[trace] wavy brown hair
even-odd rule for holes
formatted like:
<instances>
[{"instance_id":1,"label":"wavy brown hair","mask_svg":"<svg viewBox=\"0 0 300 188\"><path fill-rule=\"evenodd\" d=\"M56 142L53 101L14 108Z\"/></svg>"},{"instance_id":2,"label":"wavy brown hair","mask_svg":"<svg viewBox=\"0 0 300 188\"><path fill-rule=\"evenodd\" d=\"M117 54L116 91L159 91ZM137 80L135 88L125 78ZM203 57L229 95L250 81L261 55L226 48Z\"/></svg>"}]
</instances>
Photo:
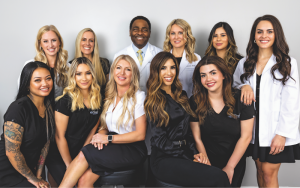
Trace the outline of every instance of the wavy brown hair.
<instances>
[{"instance_id":1,"label":"wavy brown hair","mask_svg":"<svg viewBox=\"0 0 300 188\"><path fill-rule=\"evenodd\" d=\"M245 73L240 76L240 80L244 83L244 81L248 79L254 74L254 70L257 62L259 48L257 44L254 42L257 25L262 21L270 21L273 26L275 36L275 40L273 46L273 54L275 55L277 63L271 68L271 73L274 79L281 81L284 86L286 81L290 78L294 79L290 76L291 70L291 59L289 55L289 48L287 43L285 37L282 27L279 21L275 16L271 15L266 15L257 18L254 23L251 30L250 37L247 48L247 58L244 64ZM281 78L276 78L274 73L277 69L283 77Z\"/></svg>"},{"instance_id":2,"label":"wavy brown hair","mask_svg":"<svg viewBox=\"0 0 300 188\"><path fill-rule=\"evenodd\" d=\"M36 39L35 46L36 52L35 61L39 61L44 63L48 65L49 67L49 63L46 56L46 55L44 51L41 47L41 39L43 34L49 31L53 31L57 36L60 43L60 48L57 54L54 70L55 76L55 82L58 86L63 87L67 86L68 78L68 74L67 76L68 68L67 63L68 55L68 51L63 48L64 46L63 40L59 32L55 26L53 25L46 25L39 29Z\"/></svg>"},{"instance_id":3,"label":"wavy brown hair","mask_svg":"<svg viewBox=\"0 0 300 188\"><path fill-rule=\"evenodd\" d=\"M176 74L173 82L171 86L172 93L174 94L174 100L182 106L190 115L195 116L194 112L190 108L187 96L182 93L182 87L181 83L178 78L179 68L175 56L168 52L159 52L153 59L150 66L150 76L146 84L147 88L147 95L145 100L145 104L144 106L146 115L150 118L150 121L157 122L157 126L160 127L164 125L167 126L169 122L169 117L168 113L164 110L166 103L166 98L160 89L163 83L160 73L162 68L169 59L173 60L176 66Z\"/></svg>"},{"instance_id":4,"label":"wavy brown hair","mask_svg":"<svg viewBox=\"0 0 300 188\"><path fill-rule=\"evenodd\" d=\"M181 19L175 19L171 21L171 22L167 27L166 31L166 35L164 43L164 51L170 52L171 51L173 47L170 41L170 35L171 27L174 25L176 25L183 29L183 34L186 41L187 41L185 45L186 57L186 58L190 64L191 63L198 60L197 56L194 54L195 48L196 40L192 34L191 27L185 20Z\"/></svg>"},{"instance_id":5,"label":"wavy brown hair","mask_svg":"<svg viewBox=\"0 0 300 188\"><path fill-rule=\"evenodd\" d=\"M193 75L193 82L194 86L193 91L193 96L197 106L196 112L195 112L199 119L199 125L203 124L208 112L212 110L210 103L208 94L208 90L202 85L201 81L200 68L203 66L211 64L215 65L217 68L222 74L224 78L223 80L222 91L223 98L225 105L229 108L227 112L227 115L236 118L236 115L233 114L233 112L235 104L235 100L233 96L232 86L232 75L230 72L223 59L217 56L205 56L197 65L195 68Z\"/></svg>"},{"instance_id":6,"label":"wavy brown hair","mask_svg":"<svg viewBox=\"0 0 300 188\"><path fill-rule=\"evenodd\" d=\"M234 72L236 67L239 60L243 58L242 57L238 52L234 36L233 31L231 27L228 23L224 22L217 22L212 29L208 38L209 45L207 49L206 48L205 56L213 56L217 55L215 47L213 45L213 39L215 32L218 28L223 28L225 31L227 35L228 39L228 44L224 60L232 75Z\"/></svg>"}]
</instances>

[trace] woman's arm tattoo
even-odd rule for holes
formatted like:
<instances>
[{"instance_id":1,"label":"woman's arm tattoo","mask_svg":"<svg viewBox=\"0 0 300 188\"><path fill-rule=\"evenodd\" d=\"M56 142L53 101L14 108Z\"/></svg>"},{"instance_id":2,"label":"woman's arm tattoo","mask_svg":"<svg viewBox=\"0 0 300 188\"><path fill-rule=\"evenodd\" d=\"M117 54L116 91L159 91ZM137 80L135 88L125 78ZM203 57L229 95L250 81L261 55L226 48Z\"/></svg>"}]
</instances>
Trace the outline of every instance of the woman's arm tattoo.
<instances>
[{"instance_id":1,"label":"woman's arm tattoo","mask_svg":"<svg viewBox=\"0 0 300 188\"><path fill-rule=\"evenodd\" d=\"M48 154L50 144L50 140L48 140L41 152L41 153L37 166L37 177L41 177L42 172L45 162L46 158Z\"/></svg>"},{"instance_id":2,"label":"woman's arm tattoo","mask_svg":"<svg viewBox=\"0 0 300 188\"><path fill-rule=\"evenodd\" d=\"M27 165L24 157L20 150L21 145L24 131L24 128L18 124L10 121L8 121L4 123L4 129L5 145L6 153L8 157L9 160L15 169L25 177L28 179L39 181L29 168Z\"/></svg>"}]
</instances>

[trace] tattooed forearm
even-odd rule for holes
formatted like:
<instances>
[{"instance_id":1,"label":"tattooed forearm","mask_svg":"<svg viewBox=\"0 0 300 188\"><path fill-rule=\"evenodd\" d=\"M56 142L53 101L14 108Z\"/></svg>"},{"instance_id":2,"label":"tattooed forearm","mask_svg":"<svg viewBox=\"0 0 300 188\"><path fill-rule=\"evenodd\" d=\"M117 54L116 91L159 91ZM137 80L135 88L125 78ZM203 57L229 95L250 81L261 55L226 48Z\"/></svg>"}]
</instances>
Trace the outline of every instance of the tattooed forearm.
<instances>
[{"instance_id":1,"label":"tattooed forearm","mask_svg":"<svg viewBox=\"0 0 300 188\"><path fill-rule=\"evenodd\" d=\"M5 144L6 154L9 160L15 169L25 177L34 181L39 181L34 175L28 167L27 165L24 157L20 150L24 129L23 127L13 122L8 121L4 123L4 130Z\"/></svg>"},{"instance_id":2,"label":"tattooed forearm","mask_svg":"<svg viewBox=\"0 0 300 188\"><path fill-rule=\"evenodd\" d=\"M50 144L50 140L48 140L41 152L40 158L37 165L38 166L37 170L38 168L37 173L37 177L40 177L42 173L43 168L45 163L46 158L48 154Z\"/></svg>"}]
</instances>

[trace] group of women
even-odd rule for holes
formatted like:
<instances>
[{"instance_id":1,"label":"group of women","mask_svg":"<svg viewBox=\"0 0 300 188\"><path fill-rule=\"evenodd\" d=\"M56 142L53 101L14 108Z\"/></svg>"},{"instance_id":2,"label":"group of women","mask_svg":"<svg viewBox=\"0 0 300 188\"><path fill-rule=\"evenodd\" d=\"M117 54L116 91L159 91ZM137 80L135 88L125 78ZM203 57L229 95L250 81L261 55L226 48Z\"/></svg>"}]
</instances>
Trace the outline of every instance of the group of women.
<instances>
[{"instance_id":1,"label":"group of women","mask_svg":"<svg viewBox=\"0 0 300 188\"><path fill-rule=\"evenodd\" d=\"M230 25L224 22L216 23L208 37L209 45L203 58L194 53L195 41L188 23L181 19L173 20L167 28L163 52L158 53L153 59L150 66L150 76L147 82L147 94L139 90L139 79L140 75L137 63L128 55L119 55L110 66L107 59L99 57L99 51L95 33L90 29L84 29L77 36L75 58L67 64L68 53L63 47L63 41L57 29L53 26L44 26L39 30L36 42L37 56L25 65L21 73L17 98L9 107L4 116L4 124L0 144L0 187L49 187L49 183L44 180L43 167L47 165L51 186L70 187L93 187L94 182L101 176L108 176L116 171L134 168L142 164L147 156L147 149L144 142L147 126L151 127L151 146L150 167L154 177L164 182L180 186L240 187L245 171L246 157L251 155L255 161L257 169L257 179L259 187L278 187L278 172L281 163L291 163L300 158L300 137L298 128L299 116L299 80L296 60L288 55L289 51L280 22L273 15L266 15L255 19L247 48L247 56L243 58L238 52ZM179 67L183 58L190 63L191 74L185 77L181 77Z\"/></svg>"}]
</instances>

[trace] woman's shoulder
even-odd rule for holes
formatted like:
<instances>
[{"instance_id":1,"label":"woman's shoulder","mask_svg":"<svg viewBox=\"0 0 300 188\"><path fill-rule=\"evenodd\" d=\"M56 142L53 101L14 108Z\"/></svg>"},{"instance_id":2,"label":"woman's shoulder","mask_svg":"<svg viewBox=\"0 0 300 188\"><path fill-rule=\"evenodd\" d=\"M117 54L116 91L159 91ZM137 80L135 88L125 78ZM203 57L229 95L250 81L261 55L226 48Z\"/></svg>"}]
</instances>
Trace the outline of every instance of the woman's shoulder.
<instances>
[{"instance_id":1,"label":"woman's shoulder","mask_svg":"<svg viewBox=\"0 0 300 188\"><path fill-rule=\"evenodd\" d=\"M23 124L22 123L25 117L27 117L28 113L32 113L34 111L31 108L32 103L29 97L25 96L18 99L11 103L6 112L4 116L4 121L14 121L19 124Z\"/></svg>"},{"instance_id":2,"label":"woman's shoulder","mask_svg":"<svg viewBox=\"0 0 300 188\"><path fill-rule=\"evenodd\" d=\"M20 98L11 103L9 108L26 108L31 102L29 97L28 96L24 96Z\"/></svg>"},{"instance_id":3,"label":"woman's shoulder","mask_svg":"<svg viewBox=\"0 0 300 188\"><path fill-rule=\"evenodd\" d=\"M137 103L137 104L141 104L142 103L143 105L146 96L144 91L138 90L135 94L136 99Z\"/></svg>"}]
</instances>

